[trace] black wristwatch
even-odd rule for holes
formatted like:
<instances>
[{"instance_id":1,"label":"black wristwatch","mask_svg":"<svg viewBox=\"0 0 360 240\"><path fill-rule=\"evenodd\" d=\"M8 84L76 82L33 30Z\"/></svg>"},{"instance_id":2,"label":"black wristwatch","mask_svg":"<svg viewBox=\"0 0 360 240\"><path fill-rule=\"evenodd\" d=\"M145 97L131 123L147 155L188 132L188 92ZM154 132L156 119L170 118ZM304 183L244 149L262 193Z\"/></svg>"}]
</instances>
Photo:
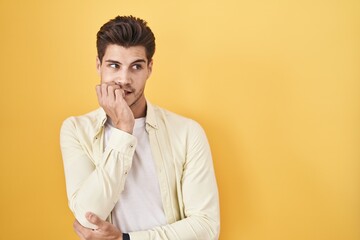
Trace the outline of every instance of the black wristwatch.
<instances>
[{"instance_id":1,"label":"black wristwatch","mask_svg":"<svg viewBox=\"0 0 360 240\"><path fill-rule=\"evenodd\" d=\"M123 233L123 237L122 235L123 240L130 240L130 235L127 233Z\"/></svg>"}]
</instances>

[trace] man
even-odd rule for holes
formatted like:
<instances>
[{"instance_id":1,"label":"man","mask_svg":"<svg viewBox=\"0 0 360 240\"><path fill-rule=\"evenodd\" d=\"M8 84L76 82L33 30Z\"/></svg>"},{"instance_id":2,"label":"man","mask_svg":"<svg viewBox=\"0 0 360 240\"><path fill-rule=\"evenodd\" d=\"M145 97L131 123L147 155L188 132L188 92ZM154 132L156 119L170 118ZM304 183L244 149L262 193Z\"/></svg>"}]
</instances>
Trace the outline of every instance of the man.
<instances>
[{"instance_id":1,"label":"man","mask_svg":"<svg viewBox=\"0 0 360 240\"><path fill-rule=\"evenodd\" d=\"M218 239L220 227L218 193L209 146L202 128L195 122L153 105L145 99L144 92L146 82L152 72L153 62L152 58L155 51L155 37L145 21L131 16L127 17L119 16L103 25L97 34L97 70L101 79L101 84L95 87L100 108L87 114L77 117L71 117L64 121L61 131L61 144L69 205L76 218L74 228L80 239L211 239Z\"/></svg>"}]
</instances>

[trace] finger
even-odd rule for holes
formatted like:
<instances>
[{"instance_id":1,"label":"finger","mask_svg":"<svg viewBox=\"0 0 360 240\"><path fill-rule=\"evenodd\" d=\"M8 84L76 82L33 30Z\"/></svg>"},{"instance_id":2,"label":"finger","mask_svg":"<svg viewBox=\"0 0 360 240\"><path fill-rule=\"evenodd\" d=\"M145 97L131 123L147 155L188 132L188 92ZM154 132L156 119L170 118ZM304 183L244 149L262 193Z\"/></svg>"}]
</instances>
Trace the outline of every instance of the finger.
<instances>
[{"instance_id":1,"label":"finger","mask_svg":"<svg viewBox=\"0 0 360 240\"><path fill-rule=\"evenodd\" d=\"M114 103L116 99L116 95L115 93L117 90L118 88L120 91L120 86L116 85L109 85L108 88L108 103L112 104Z\"/></svg>"},{"instance_id":2,"label":"finger","mask_svg":"<svg viewBox=\"0 0 360 240\"><path fill-rule=\"evenodd\" d=\"M77 234L80 239L81 240L86 240L85 237L80 233L82 232L80 232L76 229L74 229L76 234Z\"/></svg>"},{"instance_id":3,"label":"finger","mask_svg":"<svg viewBox=\"0 0 360 240\"><path fill-rule=\"evenodd\" d=\"M110 81L112 82L107 82L106 84L115 86L119 85L114 81Z\"/></svg>"},{"instance_id":4,"label":"finger","mask_svg":"<svg viewBox=\"0 0 360 240\"><path fill-rule=\"evenodd\" d=\"M114 92L115 90L113 86L114 85L108 85L107 89L108 95L107 97L109 98L107 100L110 102L114 102L115 98L115 92Z\"/></svg>"},{"instance_id":5,"label":"finger","mask_svg":"<svg viewBox=\"0 0 360 240\"><path fill-rule=\"evenodd\" d=\"M75 221L73 225L74 230L78 236L79 236L81 240L85 240L85 237L82 231L84 227L76 220Z\"/></svg>"},{"instance_id":6,"label":"finger","mask_svg":"<svg viewBox=\"0 0 360 240\"><path fill-rule=\"evenodd\" d=\"M124 90L123 90L119 88L117 89L115 89L115 100L120 100L124 99L125 94Z\"/></svg>"},{"instance_id":7,"label":"finger","mask_svg":"<svg viewBox=\"0 0 360 240\"><path fill-rule=\"evenodd\" d=\"M101 228L106 222L104 221L96 215L94 213L88 212L87 212L85 216L89 222L95 225L99 228Z\"/></svg>"},{"instance_id":8,"label":"finger","mask_svg":"<svg viewBox=\"0 0 360 240\"><path fill-rule=\"evenodd\" d=\"M102 96L101 93L101 85L96 85L96 92L98 100L99 104L100 103L101 97Z\"/></svg>"},{"instance_id":9,"label":"finger","mask_svg":"<svg viewBox=\"0 0 360 240\"><path fill-rule=\"evenodd\" d=\"M108 84L104 83L102 83L101 86L101 97L103 98L107 96L108 95L107 90Z\"/></svg>"},{"instance_id":10,"label":"finger","mask_svg":"<svg viewBox=\"0 0 360 240\"><path fill-rule=\"evenodd\" d=\"M101 85L103 85L103 84L107 86L116 86L120 87L120 85L113 81L109 81L111 82L102 82Z\"/></svg>"}]
</instances>

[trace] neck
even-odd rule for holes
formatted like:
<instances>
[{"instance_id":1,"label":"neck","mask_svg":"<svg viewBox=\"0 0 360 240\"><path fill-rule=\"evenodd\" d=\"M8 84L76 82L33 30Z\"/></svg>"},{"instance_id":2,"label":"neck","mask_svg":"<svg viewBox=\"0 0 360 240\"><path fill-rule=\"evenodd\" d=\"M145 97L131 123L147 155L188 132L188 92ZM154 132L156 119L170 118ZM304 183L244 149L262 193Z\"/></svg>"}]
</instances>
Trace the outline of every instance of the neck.
<instances>
[{"instance_id":1,"label":"neck","mask_svg":"<svg viewBox=\"0 0 360 240\"><path fill-rule=\"evenodd\" d=\"M143 96L142 98L135 102L130 106L131 111L132 110L134 117L134 118L138 118L145 117L146 115L146 111L147 107L146 104L146 100Z\"/></svg>"}]
</instances>

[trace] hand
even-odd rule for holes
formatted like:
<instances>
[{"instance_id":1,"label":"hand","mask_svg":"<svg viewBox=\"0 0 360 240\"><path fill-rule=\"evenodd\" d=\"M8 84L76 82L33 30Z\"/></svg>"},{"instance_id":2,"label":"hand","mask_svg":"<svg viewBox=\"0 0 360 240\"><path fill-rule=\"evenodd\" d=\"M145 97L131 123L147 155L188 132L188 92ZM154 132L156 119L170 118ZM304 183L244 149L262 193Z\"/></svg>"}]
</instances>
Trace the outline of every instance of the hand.
<instances>
[{"instance_id":1,"label":"hand","mask_svg":"<svg viewBox=\"0 0 360 240\"><path fill-rule=\"evenodd\" d=\"M101 219L96 215L92 213L88 212L87 214L86 212L86 217L89 222L92 223L98 227L97 229L91 229L83 227L76 219L74 223L73 226L76 233L80 238L82 240L122 240L122 232L118 229L112 224Z\"/></svg>"},{"instance_id":2,"label":"hand","mask_svg":"<svg viewBox=\"0 0 360 240\"><path fill-rule=\"evenodd\" d=\"M129 133L132 134L135 121L134 116L130 108L124 98L124 90L118 85L114 83L103 83L96 86L96 91L99 103L113 123L114 127Z\"/></svg>"}]
</instances>

